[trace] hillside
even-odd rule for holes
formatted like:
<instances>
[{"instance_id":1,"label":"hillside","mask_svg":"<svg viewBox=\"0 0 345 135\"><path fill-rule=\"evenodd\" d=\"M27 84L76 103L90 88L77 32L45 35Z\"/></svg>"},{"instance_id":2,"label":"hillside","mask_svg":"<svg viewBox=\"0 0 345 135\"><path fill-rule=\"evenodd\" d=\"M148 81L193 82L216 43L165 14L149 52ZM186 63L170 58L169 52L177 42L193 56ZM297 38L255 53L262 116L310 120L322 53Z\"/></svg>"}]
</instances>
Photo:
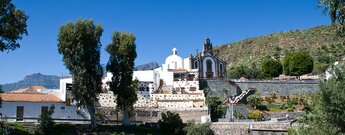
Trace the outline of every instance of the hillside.
<instances>
[{"instance_id":1,"label":"hillside","mask_svg":"<svg viewBox=\"0 0 345 135\"><path fill-rule=\"evenodd\" d=\"M59 81L60 77L53 75L44 75L40 73L33 73L35 74L28 75L24 77L24 79L19 81L15 83L10 83L2 85L2 89L5 91L18 90L16 89L24 88L32 86L43 86L49 89L50 88L59 88Z\"/></svg>"},{"instance_id":2,"label":"hillside","mask_svg":"<svg viewBox=\"0 0 345 135\"><path fill-rule=\"evenodd\" d=\"M282 32L251 38L245 39L238 42L222 45L215 47L215 51L219 50L219 57L227 61L228 63L227 69L231 69L241 64L248 66L257 65L257 67L261 67L261 63L263 59L271 58L283 60L283 59L286 54L301 51L306 51L310 53L314 58L315 64L314 70L317 70L313 73L321 73L327 66L327 64L333 61L341 59L345 56L345 51L342 43L342 39L335 34L335 26L320 26L304 30L293 30L286 32Z\"/></svg>"}]
</instances>

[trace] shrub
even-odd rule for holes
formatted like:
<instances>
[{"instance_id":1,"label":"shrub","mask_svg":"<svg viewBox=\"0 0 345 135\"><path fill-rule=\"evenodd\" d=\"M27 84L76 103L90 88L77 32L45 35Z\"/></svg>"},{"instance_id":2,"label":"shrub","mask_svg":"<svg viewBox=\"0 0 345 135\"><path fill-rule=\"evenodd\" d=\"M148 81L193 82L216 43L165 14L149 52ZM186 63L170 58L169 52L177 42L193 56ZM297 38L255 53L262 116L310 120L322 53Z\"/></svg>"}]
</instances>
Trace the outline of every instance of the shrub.
<instances>
[{"instance_id":1,"label":"shrub","mask_svg":"<svg viewBox=\"0 0 345 135\"><path fill-rule=\"evenodd\" d=\"M263 75L261 69L256 66L255 64L249 65L245 65L241 63L235 66L235 67L230 69L228 75L229 77L234 79L238 79L242 77L244 77L248 79L262 79L263 77Z\"/></svg>"},{"instance_id":2,"label":"shrub","mask_svg":"<svg viewBox=\"0 0 345 135\"><path fill-rule=\"evenodd\" d=\"M296 98L293 98L289 99L287 103L288 105L289 106L298 105L298 99Z\"/></svg>"},{"instance_id":3,"label":"shrub","mask_svg":"<svg viewBox=\"0 0 345 135\"><path fill-rule=\"evenodd\" d=\"M281 74L282 74L283 68L281 62L278 60L268 59L270 60L265 60L262 64L262 71L266 78L270 78L277 77Z\"/></svg>"},{"instance_id":4,"label":"shrub","mask_svg":"<svg viewBox=\"0 0 345 135\"><path fill-rule=\"evenodd\" d=\"M289 112L293 112L295 108L295 106L290 106L292 107L289 107L285 110Z\"/></svg>"},{"instance_id":5,"label":"shrub","mask_svg":"<svg viewBox=\"0 0 345 135\"><path fill-rule=\"evenodd\" d=\"M226 113L226 107L222 106L222 101L219 97L215 96L211 96L213 97L207 97L206 101L211 110L211 121L216 122L218 119L219 118L223 117Z\"/></svg>"},{"instance_id":6,"label":"shrub","mask_svg":"<svg viewBox=\"0 0 345 135\"><path fill-rule=\"evenodd\" d=\"M304 74L311 73L313 70L314 65L314 61L313 59L308 53L304 52L300 52L300 53L291 54L286 57L284 61L284 70L286 75L299 76L303 75Z\"/></svg>"},{"instance_id":7,"label":"shrub","mask_svg":"<svg viewBox=\"0 0 345 135\"><path fill-rule=\"evenodd\" d=\"M261 112L258 110L249 110L248 113L248 119L251 119L260 120L261 116Z\"/></svg>"},{"instance_id":8,"label":"shrub","mask_svg":"<svg viewBox=\"0 0 345 135\"><path fill-rule=\"evenodd\" d=\"M168 111L169 112L163 113L161 113L162 117L163 118L159 120L158 123L161 129L166 133L164 134L174 135L178 135L185 134L183 130L183 129L185 126L180 117L179 114Z\"/></svg>"},{"instance_id":9,"label":"shrub","mask_svg":"<svg viewBox=\"0 0 345 135\"><path fill-rule=\"evenodd\" d=\"M263 99L261 96L257 95L251 95L247 97L247 99L248 103L254 107L255 108L262 103Z\"/></svg>"},{"instance_id":10,"label":"shrub","mask_svg":"<svg viewBox=\"0 0 345 135\"><path fill-rule=\"evenodd\" d=\"M189 122L188 122L186 127L183 129L186 133L186 135L213 135L213 132L210 127L210 123L199 124L195 124L195 122L193 121Z\"/></svg>"},{"instance_id":11,"label":"shrub","mask_svg":"<svg viewBox=\"0 0 345 135\"><path fill-rule=\"evenodd\" d=\"M43 135L47 135L53 130L55 122L54 124L54 122L52 118L52 114L54 113L55 106L53 105L52 104L47 112L42 112L42 113L39 117L39 123L38 128L36 132L36 134Z\"/></svg>"}]
</instances>

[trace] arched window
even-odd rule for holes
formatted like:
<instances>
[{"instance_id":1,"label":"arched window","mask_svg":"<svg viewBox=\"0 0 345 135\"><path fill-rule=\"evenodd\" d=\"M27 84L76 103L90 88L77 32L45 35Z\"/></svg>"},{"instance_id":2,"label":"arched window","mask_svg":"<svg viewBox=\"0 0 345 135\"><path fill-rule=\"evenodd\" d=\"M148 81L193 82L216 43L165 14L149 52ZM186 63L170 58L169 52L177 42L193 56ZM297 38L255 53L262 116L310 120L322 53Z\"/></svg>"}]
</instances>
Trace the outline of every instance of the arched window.
<instances>
[{"instance_id":1,"label":"arched window","mask_svg":"<svg viewBox=\"0 0 345 135\"><path fill-rule=\"evenodd\" d=\"M219 64L219 70L222 74L223 70L223 64L221 64L223 63Z\"/></svg>"},{"instance_id":2,"label":"arched window","mask_svg":"<svg viewBox=\"0 0 345 135\"><path fill-rule=\"evenodd\" d=\"M194 69L198 69L198 62L196 60L194 63Z\"/></svg>"},{"instance_id":3,"label":"arched window","mask_svg":"<svg viewBox=\"0 0 345 135\"><path fill-rule=\"evenodd\" d=\"M212 61L208 59L206 62L206 69L207 67L206 71L208 72L212 72Z\"/></svg>"}]
</instances>

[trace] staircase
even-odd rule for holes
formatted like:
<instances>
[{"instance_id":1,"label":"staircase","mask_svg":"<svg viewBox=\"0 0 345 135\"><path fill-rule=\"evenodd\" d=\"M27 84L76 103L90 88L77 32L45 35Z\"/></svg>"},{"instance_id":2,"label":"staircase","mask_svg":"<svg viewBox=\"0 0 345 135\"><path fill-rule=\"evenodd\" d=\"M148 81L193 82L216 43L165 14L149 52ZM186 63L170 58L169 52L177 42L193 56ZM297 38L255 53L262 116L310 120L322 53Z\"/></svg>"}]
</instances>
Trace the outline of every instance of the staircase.
<instances>
[{"instance_id":1,"label":"staircase","mask_svg":"<svg viewBox=\"0 0 345 135\"><path fill-rule=\"evenodd\" d=\"M258 91L254 88L250 88L244 91L238 96L236 96L234 100L230 100L230 104L231 102L232 104L241 102L242 103L246 103L246 97L248 97L250 95L255 93L255 91Z\"/></svg>"}]
</instances>

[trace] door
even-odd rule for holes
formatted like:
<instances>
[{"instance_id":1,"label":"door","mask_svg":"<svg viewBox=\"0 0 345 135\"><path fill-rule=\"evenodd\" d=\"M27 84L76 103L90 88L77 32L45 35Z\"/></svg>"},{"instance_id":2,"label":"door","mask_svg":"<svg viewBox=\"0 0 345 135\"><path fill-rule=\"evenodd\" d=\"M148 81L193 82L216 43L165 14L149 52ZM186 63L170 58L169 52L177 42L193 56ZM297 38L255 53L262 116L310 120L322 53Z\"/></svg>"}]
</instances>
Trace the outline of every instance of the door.
<instances>
[{"instance_id":1,"label":"door","mask_svg":"<svg viewBox=\"0 0 345 135\"><path fill-rule=\"evenodd\" d=\"M24 107L22 106L17 106L17 112L16 113L17 121L23 121L24 111Z\"/></svg>"},{"instance_id":2,"label":"door","mask_svg":"<svg viewBox=\"0 0 345 135\"><path fill-rule=\"evenodd\" d=\"M48 106L42 106L41 110L41 114L48 113Z\"/></svg>"}]
</instances>

